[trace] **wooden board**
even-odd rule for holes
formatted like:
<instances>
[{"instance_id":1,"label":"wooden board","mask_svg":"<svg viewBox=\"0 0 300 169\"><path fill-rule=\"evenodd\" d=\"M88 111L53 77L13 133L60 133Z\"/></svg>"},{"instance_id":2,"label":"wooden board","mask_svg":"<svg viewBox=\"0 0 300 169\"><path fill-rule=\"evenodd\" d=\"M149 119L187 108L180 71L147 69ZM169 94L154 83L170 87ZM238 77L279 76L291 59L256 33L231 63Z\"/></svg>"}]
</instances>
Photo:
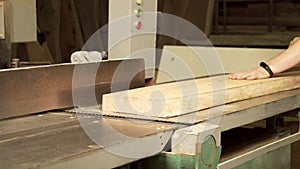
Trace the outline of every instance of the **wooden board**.
<instances>
[{"instance_id":1,"label":"wooden board","mask_svg":"<svg viewBox=\"0 0 300 169\"><path fill-rule=\"evenodd\" d=\"M260 80L248 81L237 81L228 79L228 76L219 76L211 78L204 78L193 80L184 81L176 83L171 83L158 85L142 88L109 94L103 96L103 111L121 112L146 116L163 117L174 117L209 108L224 104L238 101L288 90L295 89L300 87L300 72L294 72L292 73L288 73L272 78Z\"/></svg>"},{"instance_id":2,"label":"wooden board","mask_svg":"<svg viewBox=\"0 0 300 169\"><path fill-rule=\"evenodd\" d=\"M102 111L102 105L99 105L90 107L86 107L79 110L70 110L70 112L81 112L86 114L97 115L101 114L101 115L105 116L121 118L134 119L141 119L149 121L155 121L171 123L176 123L192 125L221 116L229 115L235 113L241 113L252 114L258 112L263 113L269 117L269 113L276 114L292 110L298 108L300 104L297 104L300 97L300 89L294 89L296 90L291 90L272 94L264 96L249 99L227 104L223 106L218 106L213 109L215 110L222 110L218 112L211 111L212 109L207 109L187 114L181 116L165 118L161 117L153 117L117 112ZM279 107L280 109L278 112L273 112ZM280 108L284 104L284 109ZM262 119L267 116L262 116L261 115ZM272 109L269 108L272 107Z\"/></svg>"}]
</instances>

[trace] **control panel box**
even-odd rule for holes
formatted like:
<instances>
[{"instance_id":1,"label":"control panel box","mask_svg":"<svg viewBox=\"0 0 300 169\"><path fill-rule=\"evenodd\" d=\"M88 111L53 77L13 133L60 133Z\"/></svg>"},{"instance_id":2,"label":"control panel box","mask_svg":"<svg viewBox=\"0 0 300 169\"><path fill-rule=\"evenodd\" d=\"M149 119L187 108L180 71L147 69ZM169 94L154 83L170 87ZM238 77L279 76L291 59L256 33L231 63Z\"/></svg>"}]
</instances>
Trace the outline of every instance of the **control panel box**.
<instances>
[{"instance_id":1,"label":"control panel box","mask_svg":"<svg viewBox=\"0 0 300 169\"><path fill-rule=\"evenodd\" d=\"M11 28L10 32L11 36L11 43L30 42L37 41L37 23L36 4L36 0L9 0L10 5L10 26Z\"/></svg>"},{"instance_id":2,"label":"control panel box","mask_svg":"<svg viewBox=\"0 0 300 169\"><path fill-rule=\"evenodd\" d=\"M108 38L108 47L109 51L108 58L110 60L118 59L139 58L144 58L145 64L145 68L146 78L153 78L155 70L155 56L156 36L157 14L156 16L157 8L157 0L109 0L109 15Z\"/></svg>"}]
</instances>

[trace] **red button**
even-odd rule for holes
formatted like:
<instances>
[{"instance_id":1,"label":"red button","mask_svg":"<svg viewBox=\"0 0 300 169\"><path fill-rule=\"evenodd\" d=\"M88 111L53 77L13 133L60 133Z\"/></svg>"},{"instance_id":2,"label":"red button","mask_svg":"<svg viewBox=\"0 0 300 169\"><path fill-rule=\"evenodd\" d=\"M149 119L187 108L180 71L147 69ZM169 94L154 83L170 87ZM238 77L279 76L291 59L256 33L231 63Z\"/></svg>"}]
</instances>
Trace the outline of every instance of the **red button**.
<instances>
[{"instance_id":1,"label":"red button","mask_svg":"<svg viewBox=\"0 0 300 169\"><path fill-rule=\"evenodd\" d=\"M138 21L136 24L136 28L139 29L141 29L143 25L141 21Z\"/></svg>"}]
</instances>

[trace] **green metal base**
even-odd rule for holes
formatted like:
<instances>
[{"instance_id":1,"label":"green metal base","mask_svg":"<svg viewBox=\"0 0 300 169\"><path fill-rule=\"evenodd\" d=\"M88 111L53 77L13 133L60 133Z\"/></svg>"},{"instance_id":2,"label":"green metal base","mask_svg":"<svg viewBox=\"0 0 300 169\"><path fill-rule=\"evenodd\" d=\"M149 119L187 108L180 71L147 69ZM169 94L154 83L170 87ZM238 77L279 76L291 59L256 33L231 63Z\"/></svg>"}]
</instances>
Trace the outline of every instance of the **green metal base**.
<instances>
[{"instance_id":1,"label":"green metal base","mask_svg":"<svg viewBox=\"0 0 300 169\"><path fill-rule=\"evenodd\" d=\"M139 169L201 169L215 169L218 163L215 163L209 167L210 166L205 166L203 165L197 166L198 162L196 162L197 156L187 155L183 155L167 153L162 153L161 155L148 159L145 160L139 163Z\"/></svg>"},{"instance_id":2,"label":"green metal base","mask_svg":"<svg viewBox=\"0 0 300 169\"><path fill-rule=\"evenodd\" d=\"M138 165L138 169L197 169L207 169L207 166L196 166L196 161L197 156L182 155L169 153L163 153L158 156L143 160ZM291 160L291 146L290 145L283 147L252 160L232 169L289 169ZM209 168L211 169L215 169L217 164L215 164Z\"/></svg>"},{"instance_id":3,"label":"green metal base","mask_svg":"<svg viewBox=\"0 0 300 169\"><path fill-rule=\"evenodd\" d=\"M212 165L206 165L208 161L212 162L212 159L207 158L212 153L201 153L196 156L190 155L183 155L170 153L166 152L154 157L143 160L138 163L138 169L214 169L216 168L220 158L219 154L221 154L221 147L217 147L216 151L218 155L214 156L215 160ZM290 168L291 156L291 145L290 145L280 148L268 153L261 156L232 169L286 169ZM203 154L206 155L207 157L204 157ZM209 147L208 145L203 147Z\"/></svg>"},{"instance_id":4,"label":"green metal base","mask_svg":"<svg viewBox=\"0 0 300 169\"><path fill-rule=\"evenodd\" d=\"M187 155L168 153L166 152L159 155L155 157L149 158L139 162L139 169L214 169L218 166L217 165L219 162L221 154L221 147L216 147L215 141L213 137L209 136L202 145L197 146L200 151L200 153L195 156L196 155Z\"/></svg>"}]
</instances>

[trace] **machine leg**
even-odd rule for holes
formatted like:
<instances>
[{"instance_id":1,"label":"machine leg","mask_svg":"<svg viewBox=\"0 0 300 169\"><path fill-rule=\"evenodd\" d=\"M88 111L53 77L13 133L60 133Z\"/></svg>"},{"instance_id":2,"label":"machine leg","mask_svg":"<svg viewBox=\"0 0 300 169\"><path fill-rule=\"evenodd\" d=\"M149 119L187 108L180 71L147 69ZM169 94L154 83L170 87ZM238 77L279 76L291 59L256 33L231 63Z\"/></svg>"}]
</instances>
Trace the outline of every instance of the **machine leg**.
<instances>
[{"instance_id":1,"label":"machine leg","mask_svg":"<svg viewBox=\"0 0 300 169\"><path fill-rule=\"evenodd\" d=\"M140 162L139 165L139 169L215 169L220 159L221 154L220 137L220 129L218 126L207 123L202 123L197 125L177 130L174 134L172 140L172 152L165 152L155 157L150 158Z\"/></svg>"}]
</instances>

